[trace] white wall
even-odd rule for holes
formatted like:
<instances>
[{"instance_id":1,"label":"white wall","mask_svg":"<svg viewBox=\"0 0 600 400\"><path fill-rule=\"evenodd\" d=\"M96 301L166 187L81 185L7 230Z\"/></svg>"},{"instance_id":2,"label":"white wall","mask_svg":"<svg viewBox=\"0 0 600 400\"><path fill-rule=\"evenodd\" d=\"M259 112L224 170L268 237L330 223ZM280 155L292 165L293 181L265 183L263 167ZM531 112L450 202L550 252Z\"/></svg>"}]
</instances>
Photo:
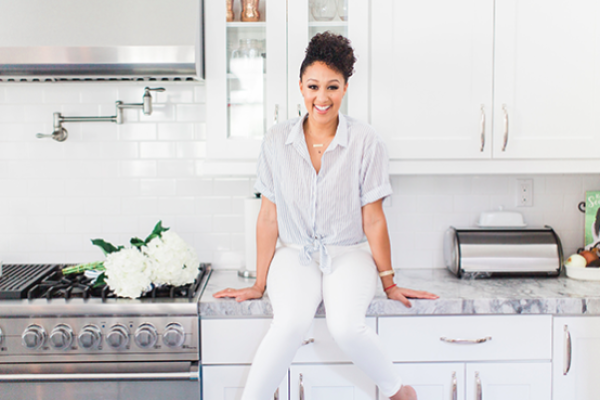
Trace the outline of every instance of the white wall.
<instances>
[{"instance_id":1,"label":"white wall","mask_svg":"<svg viewBox=\"0 0 600 400\"><path fill-rule=\"evenodd\" d=\"M202 175L202 163L206 155L205 108L205 90L202 84L162 82L149 86L164 86L168 91L154 95L156 99L153 116L143 116L138 110L127 110L123 126L110 123L65 123L70 138L64 143L34 138L37 132L52 132L52 113L58 111L67 116L114 115L114 101L119 100L138 103L148 82L88 83L0 83L0 259L7 263L42 262L63 262L74 263L102 259L102 253L90 243L90 239L99 237L123 245L133 236L146 236L159 218L193 245L201 260L211 262L216 268L239 267L244 257L243 214L243 199L252 193L253 180L246 178L213 178ZM394 250L394 261L397 268L442 268L442 234L450 225L463 226L475 224L479 211L489 210L501 205L514 210L516 176L393 176L392 181L395 193L386 207ZM576 209L586 190L600 189L600 175L526 176L534 179L534 207L522 208L527 223L535 225L549 224L557 230L568 255L583 244L583 215Z\"/></svg>"}]
</instances>

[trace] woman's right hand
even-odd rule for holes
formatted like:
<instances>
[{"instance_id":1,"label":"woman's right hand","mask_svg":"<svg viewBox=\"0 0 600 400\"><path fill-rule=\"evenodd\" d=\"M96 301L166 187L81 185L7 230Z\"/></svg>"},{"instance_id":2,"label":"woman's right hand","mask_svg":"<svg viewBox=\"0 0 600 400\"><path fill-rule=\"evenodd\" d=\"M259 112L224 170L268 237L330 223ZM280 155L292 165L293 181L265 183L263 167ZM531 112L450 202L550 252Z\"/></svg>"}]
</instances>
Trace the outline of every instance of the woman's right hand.
<instances>
[{"instance_id":1,"label":"woman's right hand","mask_svg":"<svg viewBox=\"0 0 600 400\"><path fill-rule=\"evenodd\" d=\"M246 287L248 288L236 289L228 288L220 291L213 294L213 297L217 298L221 298L228 297L235 298L237 302L240 302L251 299L258 299L262 297L264 292L264 289L261 290L258 286Z\"/></svg>"}]
</instances>

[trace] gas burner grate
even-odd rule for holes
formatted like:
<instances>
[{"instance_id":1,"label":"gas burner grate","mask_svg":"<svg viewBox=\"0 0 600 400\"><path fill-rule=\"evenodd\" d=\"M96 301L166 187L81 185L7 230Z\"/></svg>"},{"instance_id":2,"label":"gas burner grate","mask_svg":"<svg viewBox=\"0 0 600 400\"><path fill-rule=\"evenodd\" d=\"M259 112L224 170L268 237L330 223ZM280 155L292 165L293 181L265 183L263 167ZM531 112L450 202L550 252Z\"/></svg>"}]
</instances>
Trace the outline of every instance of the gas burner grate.
<instances>
[{"instance_id":1,"label":"gas burner grate","mask_svg":"<svg viewBox=\"0 0 600 400\"><path fill-rule=\"evenodd\" d=\"M3 274L0 278L0 299L19 299L27 297L27 291L53 271L59 270L66 265L58 264L8 264L3 266Z\"/></svg>"},{"instance_id":2,"label":"gas burner grate","mask_svg":"<svg viewBox=\"0 0 600 400\"><path fill-rule=\"evenodd\" d=\"M117 297L107 284L102 284L94 288L93 279L87 277L82 273L71 274L64 276L61 269L55 271L51 274L29 289L26 298L31 299L44 298L48 299L59 298L69 299L74 298L100 298L104 300ZM194 283L175 287L167 285L154 288L140 297L143 299L166 298L193 298L199 288L202 278L207 271L208 264L201 264L199 273Z\"/></svg>"}]
</instances>

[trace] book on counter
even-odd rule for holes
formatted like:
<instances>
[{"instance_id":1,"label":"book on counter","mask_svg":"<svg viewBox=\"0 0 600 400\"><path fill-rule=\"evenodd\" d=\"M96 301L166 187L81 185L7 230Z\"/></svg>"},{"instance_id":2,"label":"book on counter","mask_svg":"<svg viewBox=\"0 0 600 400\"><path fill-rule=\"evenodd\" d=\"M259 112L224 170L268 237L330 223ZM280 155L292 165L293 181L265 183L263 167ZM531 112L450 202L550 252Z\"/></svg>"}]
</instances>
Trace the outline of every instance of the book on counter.
<instances>
[{"instance_id":1,"label":"book on counter","mask_svg":"<svg viewBox=\"0 0 600 400\"><path fill-rule=\"evenodd\" d=\"M585 247L592 246L600 241L600 191L586 191L585 212Z\"/></svg>"}]
</instances>

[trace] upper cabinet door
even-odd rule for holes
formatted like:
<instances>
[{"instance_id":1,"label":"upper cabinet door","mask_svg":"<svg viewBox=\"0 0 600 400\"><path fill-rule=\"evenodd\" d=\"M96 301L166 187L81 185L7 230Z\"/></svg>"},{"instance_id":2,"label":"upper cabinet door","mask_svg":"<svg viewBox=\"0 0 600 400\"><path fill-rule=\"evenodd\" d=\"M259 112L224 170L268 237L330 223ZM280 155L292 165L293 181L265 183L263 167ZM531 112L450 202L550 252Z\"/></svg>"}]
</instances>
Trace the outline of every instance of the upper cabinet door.
<instances>
[{"instance_id":1,"label":"upper cabinet door","mask_svg":"<svg viewBox=\"0 0 600 400\"><path fill-rule=\"evenodd\" d=\"M494 158L597 158L598 151L595 145L600 138L600 31L597 26L600 13L600 2L593 0L552 1L536 0L503 0L496 2L496 16L494 106Z\"/></svg>"},{"instance_id":2,"label":"upper cabinet door","mask_svg":"<svg viewBox=\"0 0 600 400\"><path fill-rule=\"evenodd\" d=\"M296 0L288 2L288 115L291 119L307 112L299 88L299 73L301 64L304 58L306 48L311 38L317 33L328 31L345 36L351 41L357 60L354 74L349 80L348 90L341 107L340 112L365 121L369 121L368 106L369 64L369 2L362 0Z\"/></svg>"},{"instance_id":3,"label":"upper cabinet door","mask_svg":"<svg viewBox=\"0 0 600 400\"><path fill-rule=\"evenodd\" d=\"M371 122L387 142L391 159L444 159L487 158L491 156L493 37L493 22L494 12L492 0L423 0L419 1L397 0L376 0L372 3L371 72Z\"/></svg>"},{"instance_id":4,"label":"upper cabinet door","mask_svg":"<svg viewBox=\"0 0 600 400\"><path fill-rule=\"evenodd\" d=\"M207 158L218 159L257 159L264 133L274 124L287 118L286 105L286 2L278 0L263 0L254 2L259 5L258 13L251 9L242 10L241 4L253 3L248 1L205 1L206 17L205 21L207 117ZM228 4L232 4L232 12L228 18Z\"/></svg>"}]
</instances>

